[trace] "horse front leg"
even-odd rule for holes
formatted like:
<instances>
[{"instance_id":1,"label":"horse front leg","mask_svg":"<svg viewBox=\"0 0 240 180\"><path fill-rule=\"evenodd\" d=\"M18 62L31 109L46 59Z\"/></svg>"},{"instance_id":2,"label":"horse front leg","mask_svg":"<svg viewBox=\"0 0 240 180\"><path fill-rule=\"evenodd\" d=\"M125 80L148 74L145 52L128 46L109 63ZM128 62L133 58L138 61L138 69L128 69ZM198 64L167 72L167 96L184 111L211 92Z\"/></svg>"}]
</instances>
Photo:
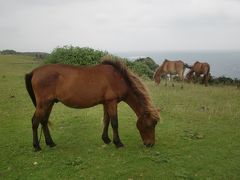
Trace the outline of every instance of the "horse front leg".
<instances>
[{"instance_id":1,"label":"horse front leg","mask_svg":"<svg viewBox=\"0 0 240 180\"><path fill-rule=\"evenodd\" d=\"M107 106L107 111L111 121L111 125L113 130L113 142L117 148L123 147L124 146L120 139L118 129L118 123L117 106L117 102L113 101L115 102L108 103Z\"/></svg>"},{"instance_id":2,"label":"horse front leg","mask_svg":"<svg viewBox=\"0 0 240 180\"><path fill-rule=\"evenodd\" d=\"M195 83L200 83L201 85L201 75L197 73L195 73L195 77L196 79Z\"/></svg>"},{"instance_id":3,"label":"horse front leg","mask_svg":"<svg viewBox=\"0 0 240 180\"><path fill-rule=\"evenodd\" d=\"M170 75L170 82L172 83L172 87L175 87L173 79L173 75Z\"/></svg>"},{"instance_id":4,"label":"horse front leg","mask_svg":"<svg viewBox=\"0 0 240 180\"><path fill-rule=\"evenodd\" d=\"M184 81L183 83L184 79L184 70L182 71L179 73L178 72L178 77L181 82L181 87L179 88L183 89L183 85Z\"/></svg>"},{"instance_id":5,"label":"horse front leg","mask_svg":"<svg viewBox=\"0 0 240 180\"><path fill-rule=\"evenodd\" d=\"M109 144L111 141L111 140L108 135L108 129L110 121L110 118L108 114L106 105L102 106L104 107L104 112L103 123L104 125L102 135L102 140L103 140L105 144Z\"/></svg>"},{"instance_id":6,"label":"horse front leg","mask_svg":"<svg viewBox=\"0 0 240 180\"><path fill-rule=\"evenodd\" d=\"M120 139L118 131L118 118L117 114L111 118L111 123L113 130L113 141L115 145L117 148L122 147L124 146Z\"/></svg>"}]
</instances>

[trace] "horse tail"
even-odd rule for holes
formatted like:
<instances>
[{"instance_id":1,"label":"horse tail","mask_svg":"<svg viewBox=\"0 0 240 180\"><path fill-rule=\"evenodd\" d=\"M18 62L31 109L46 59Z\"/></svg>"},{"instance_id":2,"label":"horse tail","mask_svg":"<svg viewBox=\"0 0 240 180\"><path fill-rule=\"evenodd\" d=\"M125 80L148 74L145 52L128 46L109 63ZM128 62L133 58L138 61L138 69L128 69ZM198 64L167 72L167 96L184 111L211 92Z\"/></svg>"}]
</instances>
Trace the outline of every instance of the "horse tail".
<instances>
[{"instance_id":1,"label":"horse tail","mask_svg":"<svg viewBox=\"0 0 240 180\"><path fill-rule=\"evenodd\" d=\"M26 88L28 92L29 96L30 95L32 102L36 108L36 99L33 88L32 89L32 84L31 79L32 81L33 72L26 74L25 77L25 82ZM49 127L52 129L53 125L49 119L47 122ZM35 114L34 115L35 117ZM40 137L41 139L41 136Z\"/></svg>"},{"instance_id":2,"label":"horse tail","mask_svg":"<svg viewBox=\"0 0 240 180\"><path fill-rule=\"evenodd\" d=\"M207 74L206 75L208 79L209 79L211 75L210 74L210 66L207 62Z\"/></svg>"},{"instance_id":3,"label":"horse tail","mask_svg":"<svg viewBox=\"0 0 240 180\"><path fill-rule=\"evenodd\" d=\"M186 64L188 63L184 63L184 68L188 68L191 69L192 67L193 66Z\"/></svg>"},{"instance_id":4,"label":"horse tail","mask_svg":"<svg viewBox=\"0 0 240 180\"><path fill-rule=\"evenodd\" d=\"M208 63L208 68L207 73L209 77L210 69L210 65Z\"/></svg>"},{"instance_id":5,"label":"horse tail","mask_svg":"<svg viewBox=\"0 0 240 180\"><path fill-rule=\"evenodd\" d=\"M28 94L29 94L34 105L36 108L36 100L34 92L32 86L32 82L31 82L33 74L32 72L25 75L25 82L26 88L28 92Z\"/></svg>"}]
</instances>

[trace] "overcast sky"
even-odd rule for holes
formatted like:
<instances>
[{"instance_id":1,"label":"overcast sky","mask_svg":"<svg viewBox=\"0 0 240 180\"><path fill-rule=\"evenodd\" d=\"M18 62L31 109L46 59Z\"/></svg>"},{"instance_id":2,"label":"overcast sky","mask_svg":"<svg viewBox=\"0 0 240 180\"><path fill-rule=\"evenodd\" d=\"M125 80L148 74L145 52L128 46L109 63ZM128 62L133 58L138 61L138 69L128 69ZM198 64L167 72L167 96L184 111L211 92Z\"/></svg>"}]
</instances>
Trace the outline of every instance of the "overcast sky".
<instances>
[{"instance_id":1,"label":"overcast sky","mask_svg":"<svg viewBox=\"0 0 240 180\"><path fill-rule=\"evenodd\" d=\"M240 50L240 0L36 0L0 0L0 50L5 49L14 49L18 51L41 51L50 52L57 46L69 45L94 48L111 52L132 51L164 51L205 50Z\"/></svg>"}]
</instances>

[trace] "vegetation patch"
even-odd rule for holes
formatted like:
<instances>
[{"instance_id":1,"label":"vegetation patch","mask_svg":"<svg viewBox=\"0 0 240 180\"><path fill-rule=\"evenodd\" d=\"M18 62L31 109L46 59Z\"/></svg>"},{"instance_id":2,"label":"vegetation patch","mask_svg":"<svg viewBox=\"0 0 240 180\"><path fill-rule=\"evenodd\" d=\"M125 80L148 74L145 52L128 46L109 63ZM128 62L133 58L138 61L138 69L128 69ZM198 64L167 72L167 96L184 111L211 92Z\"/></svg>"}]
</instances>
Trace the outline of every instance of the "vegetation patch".
<instances>
[{"instance_id":1,"label":"vegetation patch","mask_svg":"<svg viewBox=\"0 0 240 180\"><path fill-rule=\"evenodd\" d=\"M200 179L240 179L240 140L240 123L239 119L240 111L239 107L240 97L239 89L232 86L211 86L207 87L197 84L183 83L184 88L180 89L181 83L176 82L175 87L164 86L163 84L156 86L152 80L144 80L155 106L161 108L161 122L156 125L156 142L153 148L146 148L143 144L139 133L136 127L136 114L124 103L119 103L118 107L119 123L119 132L125 147L121 149L116 149L113 143L106 145L101 141L103 108L101 105L87 109L76 109L68 108L60 103L54 105L50 118L53 125L52 136L57 145L52 149L46 146L43 137L41 141L42 152L36 153L32 151L32 130L31 119L35 109L25 88L24 75L44 63L40 61L36 61L34 57L18 55L0 55L0 152L0 179L82 179ZM110 125L109 133L112 140L112 130Z\"/></svg>"},{"instance_id":2,"label":"vegetation patch","mask_svg":"<svg viewBox=\"0 0 240 180\"><path fill-rule=\"evenodd\" d=\"M98 64L100 63L100 59L104 56L110 56L114 59L120 59L133 71L139 75L144 77L151 78L152 78L153 74L155 70L158 66L153 59L149 58L150 57L136 59L135 61L131 61L125 58L124 59L113 55L108 53L107 51L95 50L91 48L84 47L84 48L69 46L65 46L63 47L58 47L53 50L50 55L46 58L45 63L61 63L65 64L82 65L91 65Z\"/></svg>"}]
</instances>

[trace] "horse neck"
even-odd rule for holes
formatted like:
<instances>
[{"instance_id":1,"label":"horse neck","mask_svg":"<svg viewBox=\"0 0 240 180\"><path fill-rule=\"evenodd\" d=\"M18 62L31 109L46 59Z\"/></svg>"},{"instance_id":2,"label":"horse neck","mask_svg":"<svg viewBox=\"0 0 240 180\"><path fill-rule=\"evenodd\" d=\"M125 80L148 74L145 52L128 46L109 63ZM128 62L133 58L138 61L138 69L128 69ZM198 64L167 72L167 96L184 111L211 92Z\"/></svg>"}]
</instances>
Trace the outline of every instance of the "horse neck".
<instances>
[{"instance_id":1,"label":"horse neck","mask_svg":"<svg viewBox=\"0 0 240 180\"><path fill-rule=\"evenodd\" d=\"M156 77L161 77L161 76L163 72L162 68L163 70L163 66L160 66L156 73Z\"/></svg>"},{"instance_id":2,"label":"horse neck","mask_svg":"<svg viewBox=\"0 0 240 180\"><path fill-rule=\"evenodd\" d=\"M137 116L139 118L145 111L144 106L142 106L140 101L139 98L135 97L137 96L135 95L131 92L131 94L130 92L125 100L126 103L130 106Z\"/></svg>"}]
</instances>

